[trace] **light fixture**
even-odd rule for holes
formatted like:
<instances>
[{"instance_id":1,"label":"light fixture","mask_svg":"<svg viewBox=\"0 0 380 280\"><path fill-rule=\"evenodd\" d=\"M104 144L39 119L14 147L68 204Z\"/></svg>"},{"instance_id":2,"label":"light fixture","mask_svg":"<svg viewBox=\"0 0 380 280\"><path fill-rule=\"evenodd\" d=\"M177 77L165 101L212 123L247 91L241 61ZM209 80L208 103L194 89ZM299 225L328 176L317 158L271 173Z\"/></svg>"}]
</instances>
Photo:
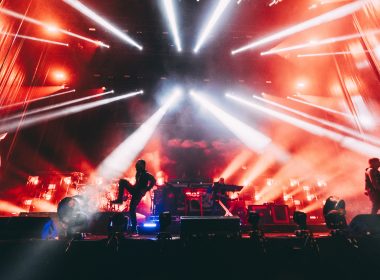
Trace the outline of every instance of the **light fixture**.
<instances>
[{"instance_id":1,"label":"light fixture","mask_svg":"<svg viewBox=\"0 0 380 280\"><path fill-rule=\"evenodd\" d=\"M325 202L323 209L323 214L327 228L332 229L331 233L334 235L335 234L341 233L343 230L347 228L347 224L345 215L346 215L345 205L345 201L340 199L333 196L329 196Z\"/></svg>"}]
</instances>

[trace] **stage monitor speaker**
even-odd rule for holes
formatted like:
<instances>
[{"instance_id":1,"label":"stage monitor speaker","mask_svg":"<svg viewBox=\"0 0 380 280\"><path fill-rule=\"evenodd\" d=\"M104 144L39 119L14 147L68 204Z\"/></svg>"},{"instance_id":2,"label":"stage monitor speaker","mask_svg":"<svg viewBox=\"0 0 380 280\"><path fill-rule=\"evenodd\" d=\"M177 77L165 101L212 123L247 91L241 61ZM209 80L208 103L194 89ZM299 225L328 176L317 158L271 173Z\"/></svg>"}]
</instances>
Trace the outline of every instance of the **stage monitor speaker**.
<instances>
[{"instance_id":1,"label":"stage monitor speaker","mask_svg":"<svg viewBox=\"0 0 380 280\"><path fill-rule=\"evenodd\" d=\"M289 224L290 222L289 214L289 210L287 205L275 204L266 204L262 205L248 205L248 211L252 211L258 213L260 217L259 225L272 224Z\"/></svg>"},{"instance_id":2,"label":"stage monitor speaker","mask_svg":"<svg viewBox=\"0 0 380 280\"><path fill-rule=\"evenodd\" d=\"M357 235L361 236L366 235L380 235L380 215L362 214L361 214L354 217L349 225L349 230L353 235Z\"/></svg>"},{"instance_id":3,"label":"stage monitor speaker","mask_svg":"<svg viewBox=\"0 0 380 280\"><path fill-rule=\"evenodd\" d=\"M271 204L270 207L271 214L273 221L274 224L289 224L290 222L289 214L289 210L287 205L277 204Z\"/></svg>"},{"instance_id":4,"label":"stage monitor speaker","mask_svg":"<svg viewBox=\"0 0 380 280\"><path fill-rule=\"evenodd\" d=\"M271 215L270 209L269 209L268 205L248 205L248 212L255 212L260 216L259 225L269 224L273 224L273 219Z\"/></svg>"},{"instance_id":5,"label":"stage monitor speaker","mask_svg":"<svg viewBox=\"0 0 380 280\"><path fill-rule=\"evenodd\" d=\"M119 213L117 212L95 212L90 218L90 220L88 226L84 231L87 233L90 233L96 235L107 235L111 219L112 218L114 214ZM125 218L126 218L126 224L128 224L129 218L127 214L128 213L120 212L123 213Z\"/></svg>"},{"instance_id":6,"label":"stage monitor speaker","mask_svg":"<svg viewBox=\"0 0 380 280\"><path fill-rule=\"evenodd\" d=\"M50 217L0 217L0 239L31 239L29 238L38 239L53 239L58 237L58 233L56 225Z\"/></svg>"},{"instance_id":7,"label":"stage monitor speaker","mask_svg":"<svg viewBox=\"0 0 380 280\"><path fill-rule=\"evenodd\" d=\"M236 238L240 237L240 218L237 216L184 216L180 218L180 233L181 239L198 238L211 238L215 237L232 238Z\"/></svg>"}]
</instances>

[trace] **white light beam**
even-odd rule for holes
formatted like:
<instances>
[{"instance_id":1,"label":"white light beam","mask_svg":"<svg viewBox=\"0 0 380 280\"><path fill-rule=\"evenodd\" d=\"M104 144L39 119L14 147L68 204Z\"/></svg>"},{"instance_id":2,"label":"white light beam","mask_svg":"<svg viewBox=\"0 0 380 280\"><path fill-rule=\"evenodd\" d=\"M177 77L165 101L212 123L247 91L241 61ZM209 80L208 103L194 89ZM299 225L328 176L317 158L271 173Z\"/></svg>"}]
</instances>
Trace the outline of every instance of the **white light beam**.
<instances>
[{"instance_id":1,"label":"white light beam","mask_svg":"<svg viewBox=\"0 0 380 280\"><path fill-rule=\"evenodd\" d=\"M174 40L177 47L177 51L180 52L182 51L181 43L180 41L178 29L176 19L176 17L172 0L163 0L163 2L167 16L169 24L170 27L173 34Z\"/></svg>"},{"instance_id":2,"label":"white light beam","mask_svg":"<svg viewBox=\"0 0 380 280\"><path fill-rule=\"evenodd\" d=\"M345 5L321 15L289 28L269 36L257 41L251 43L240 48L236 49L231 52L232 55L249 50L273 41L289 36L308 29L319 25L339 19L351 14L361 9L366 3L370 2L370 0L362 0L358 1L355 1L352 3Z\"/></svg>"},{"instance_id":3,"label":"white light beam","mask_svg":"<svg viewBox=\"0 0 380 280\"><path fill-rule=\"evenodd\" d=\"M111 179L120 178L143 149L153 134L157 126L165 114L178 98L180 95L180 91L175 91L161 108L158 110L131 135L125 140L106 158L102 162L98 167L96 171L96 175L106 179Z\"/></svg>"},{"instance_id":4,"label":"white light beam","mask_svg":"<svg viewBox=\"0 0 380 280\"><path fill-rule=\"evenodd\" d=\"M118 96L110 98L104 100L100 100L88 103L60 109L53 112L45 113L23 119L22 121L16 120L0 126L0 132L9 132L14 131L18 128L25 128L40 123L45 122L62 117L63 117L81 112L101 106L109 104L117 101L135 96L143 93L143 91L134 92Z\"/></svg>"},{"instance_id":5,"label":"white light beam","mask_svg":"<svg viewBox=\"0 0 380 280\"><path fill-rule=\"evenodd\" d=\"M95 98L110 94L115 92L113 90L105 92L80 98L78 98L73 100L67 101L52 105L47 106L40 108L34 109L24 113L21 113L2 119L1 122L7 122L12 120L37 114L51 110L70 105L84 101Z\"/></svg>"},{"instance_id":6,"label":"white light beam","mask_svg":"<svg viewBox=\"0 0 380 280\"><path fill-rule=\"evenodd\" d=\"M198 40L194 49L194 52L197 53L203 44L210 33L212 29L215 25L217 21L222 14L223 12L231 1L232 0L220 0L218 4L211 17L206 26L203 30Z\"/></svg>"},{"instance_id":7,"label":"white light beam","mask_svg":"<svg viewBox=\"0 0 380 280\"><path fill-rule=\"evenodd\" d=\"M31 103L42 100L55 97L66 94L75 92L76 90L74 89L72 90L71 90L54 94L53 94L46 96L38 98L27 100L23 102L19 102L3 106L0 106L0 110L1 110L26 104Z\"/></svg>"},{"instance_id":8,"label":"white light beam","mask_svg":"<svg viewBox=\"0 0 380 280\"><path fill-rule=\"evenodd\" d=\"M79 1L75 0L63 0L63 1L89 18L107 29L115 35L124 41L131 45L132 45L137 48L141 51L144 48L140 45L134 40L132 38L121 31L113 25L101 17L93 11L84 5Z\"/></svg>"}]
</instances>

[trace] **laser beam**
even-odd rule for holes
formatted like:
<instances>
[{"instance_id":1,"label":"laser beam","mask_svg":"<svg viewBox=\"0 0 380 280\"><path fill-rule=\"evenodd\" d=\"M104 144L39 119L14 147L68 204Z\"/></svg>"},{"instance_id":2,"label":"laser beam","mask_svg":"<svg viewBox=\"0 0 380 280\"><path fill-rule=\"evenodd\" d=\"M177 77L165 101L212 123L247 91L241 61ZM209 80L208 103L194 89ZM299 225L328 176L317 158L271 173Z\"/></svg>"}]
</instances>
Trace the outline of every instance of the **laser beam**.
<instances>
[{"instance_id":1,"label":"laser beam","mask_svg":"<svg viewBox=\"0 0 380 280\"><path fill-rule=\"evenodd\" d=\"M227 8L228 4L230 4L231 0L220 0L210 19L201 33L194 48L194 52L197 53L209 35L216 23L226 8Z\"/></svg>"},{"instance_id":2,"label":"laser beam","mask_svg":"<svg viewBox=\"0 0 380 280\"><path fill-rule=\"evenodd\" d=\"M100 16L92 10L83 4L79 1L75 0L63 0L63 1L89 18L99 24L118 37L129 44L141 50L144 48L140 45L134 40L132 38L121 31L109 22Z\"/></svg>"},{"instance_id":3,"label":"laser beam","mask_svg":"<svg viewBox=\"0 0 380 280\"><path fill-rule=\"evenodd\" d=\"M175 12L172 0L163 0L163 2L165 9L169 25L173 34L174 40L177 47L177 51L180 52L182 51L181 43L180 41L178 29L177 25Z\"/></svg>"},{"instance_id":4,"label":"laser beam","mask_svg":"<svg viewBox=\"0 0 380 280\"><path fill-rule=\"evenodd\" d=\"M371 2L368 0L362 1L356 1L352 3L345 5L321 15L306 21L264 38L253 42L232 51L231 54L234 55L257 47L268 43L297 33L311 28L316 26L336 20L342 18L355 12L361 9L366 3Z\"/></svg>"}]
</instances>

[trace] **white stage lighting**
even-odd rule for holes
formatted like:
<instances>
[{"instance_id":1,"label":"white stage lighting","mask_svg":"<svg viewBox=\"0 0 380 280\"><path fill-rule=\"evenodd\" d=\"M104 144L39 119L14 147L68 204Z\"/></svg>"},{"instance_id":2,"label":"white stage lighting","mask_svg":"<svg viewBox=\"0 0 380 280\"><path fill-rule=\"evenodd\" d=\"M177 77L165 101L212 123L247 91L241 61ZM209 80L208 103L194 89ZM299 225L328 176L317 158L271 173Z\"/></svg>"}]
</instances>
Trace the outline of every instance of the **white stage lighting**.
<instances>
[{"instance_id":1,"label":"white stage lighting","mask_svg":"<svg viewBox=\"0 0 380 280\"><path fill-rule=\"evenodd\" d=\"M205 108L210 112L220 121L249 148L258 153L262 153L267 146L271 143L271 139L258 131L250 127L242 122L236 118L228 114L214 105L204 97L197 93L193 91L189 92L193 98L197 101Z\"/></svg>"},{"instance_id":2,"label":"white stage lighting","mask_svg":"<svg viewBox=\"0 0 380 280\"><path fill-rule=\"evenodd\" d=\"M49 40L41 38L29 36L17 34L5 32L0 32L0 34L2 34L8 36L30 40L45 43L57 45L64 46L69 46L69 44L61 42Z\"/></svg>"},{"instance_id":3,"label":"white stage lighting","mask_svg":"<svg viewBox=\"0 0 380 280\"><path fill-rule=\"evenodd\" d=\"M32 18L22 14L17 13L11 10L3 8L0 8L0 13L2 13L15 18L37 25L42 26L48 29L52 29L52 25L43 22ZM109 45L107 45L102 42L88 38L72 32L62 29L55 27L55 29L59 32L76 38L90 42L98 46L109 48Z\"/></svg>"},{"instance_id":4,"label":"white stage lighting","mask_svg":"<svg viewBox=\"0 0 380 280\"><path fill-rule=\"evenodd\" d=\"M174 40L177 47L177 51L180 52L182 51L181 43L180 41L178 29L176 19L175 12L173 4L173 0L163 0L163 4L165 8L165 11L167 15L169 25L173 34Z\"/></svg>"},{"instance_id":5,"label":"white stage lighting","mask_svg":"<svg viewBox=\"0 0 380 280\"><path fill-rule=\"evenodd\" d=\"M11 122L7 122L6 124L0 126L0 133L5 132L14 131L19 128L24 128L40 123L45 122L62 117L63 117L81 112L101 106L109 104L117 101L135 96L143 93L142 91L134 92L106 99L87 103L60 109L52 112L44 113L33 116L20 120L15 120Z\"/></svg>"},{"instance_id":6,"label":"white stage lighting","mask_svg":"<svg viewBox=\"0 0 380 280\"><path fill-rule=\"evenodd\" d=\"M198 40L194 49L194 51L196 54L204 43L206 39L209 35L211 31L222 14L227 7L231 0L220 0L210 19L205 27L202 31L200 36L199 36Z\"/></svg>"},{"instance_id":7,"label":"white stage lighting","mask_svg":"<svg viewBox=\"0 0 380 280\"><path fill-rule=\"evenodd\" d=\"M312 47L329 44L333 44L333 43L345 41L353 39L362 38L363 36L374 35L380 33L380 30L371 30L373 31L366 32L363 34L359 33L330 38L323 39L318 41L313 41L306 43L278 49L275 48L271 50L264 52L261 53L262 56L267 55L276 54L288 51Z\"/></svg>"},{"instance_id":8,"label":"white stage lighting","mask_svg":"<svg viewBox=\"0 0 380 280\"><path fill-rule=\"evenodd\" d=\"M258 96L254 96L252 97L261 101L282 109L295 114L316 122L325 126L327 126L339 131L347 134L354 137L365 140L366 141L372 142L373 144L380 145L380 139L369 135L362 134L355 130L345 126L332 122L319 118L303 112L293 109L273 101L268 100Z\"/></svg>"},{"instance_id":9,"label":"white stage lighting","mask_svg":"<svg viewBox=\"0 0 380 280\"><path fill-rule=\"evenodd\" d=\"M19 119L25 117L37 114L51 110L81 102L91 99L107 95L115 92L112 90L110 91L98 94L72 100L48 106L42 108L34 109L30 111L24 113L20 113L3 119L0 121L5 122L10 121L15 119Z\"/></svg>"},{"instance_id":10,"label":"white stage lighting","mask_svg":"<svg viewBox=\"0 0 380 280\"><path fill-rule=\"evenodd\" d=\"M0 110L9 108L23 105L38 101L46 99L55 97L66 94L75 92L76 91L74 88L73 90L69 90L67 91L54 94L45 96L38 98L33 99L24 101L25 102L19 102L11 104L4 106L0 106Z\"/></svg>"},{"instance_id":11,"label":"white stage lighting","mask_svg":"<svg viewBox=\"0 0 380 280\"><path fill-rule=\"evenodd\" d=\"M340 7L324 14L316 17L274 34L257 41L255 41L247 45L240 48L236 49L231 52L232 55L255 48L264 44L289 36L316 26L342 18L355 12L361 9L366 3L370 2L370 0L364 0L360 1L355 1L346 5Z\"/></svg>"},{"instance_id":12,"label":"white stage lighting","mask_svg":"<svg viewBox=\"0 0 380 280\"><path fill-rule=\"evenodd\" d=\"M324 111L342 116L350 120L353 120L353 117L350 115L333 109L322 106L305 101L300 99L289 96L288 95L287 99L300 103L306 105L316 108L317 108Z\"/></svg>"},{"instance_id":13,"label":"white stage lighting","mask_svg":"<svg viewBox=\"0 0 380 280\"><path fill-rule=\"evenodd\" d=\"M176 102L180 95L180 91L174 91L165 103L145 122L132 134L125 140L106 158L102 162L98 167L95 173L99 176L108 179L120 178L130 166L146 145L154 132L159 123L171 106Z\"/></svg>"},{"instance_id":14,"label":"white stage lighting","mask_svg":"<svg viewBox=\"0 0 380 280\"><path fill-rule=\"evenodd\" d=\"M317 53L303 54L298 54L297 56L298 58L311 57L331 56L341 55L356 54L364 53L368 53L368 51L364 50L362 51L355 51L357 52L350 51L332 52Z\"/></svg>"},{"instance_id":15,"label":"white stage lighting","mask_svg":"<svg viewBox=\"0 0 380 280\"><path fill-rule=\"evenodd\" d=\"M244 105L252 108L258 111L262 112L282 121L286 122L290 124L306 131L310 133L321 137L325 137L341 145L341 146L350 150L366 156L372 156L380 153L380 148L376 146L369 144L351 137L347 137L343 135L319 126L307 122L291 116L284 113L273 110L252 102L247 101L243 99L230 94L226 94L226 97L238 102Z\"/></svg>"},{"instance_id":16,"label":"white stage lighting","mask_svg":"<svg viewBox=\"0 0 380 280\"><path fill-rule=\"evenodd\" d=\"M75 0L62 0L66 3L80 12L85 15L92 20L96 22L105 28L124 41L134 46L140 50L144 48L140 45L129 36L124 33L118 29L110 23L101 17L93 11L84 5L79 1Z\"/></svg>"}]
</instances>

